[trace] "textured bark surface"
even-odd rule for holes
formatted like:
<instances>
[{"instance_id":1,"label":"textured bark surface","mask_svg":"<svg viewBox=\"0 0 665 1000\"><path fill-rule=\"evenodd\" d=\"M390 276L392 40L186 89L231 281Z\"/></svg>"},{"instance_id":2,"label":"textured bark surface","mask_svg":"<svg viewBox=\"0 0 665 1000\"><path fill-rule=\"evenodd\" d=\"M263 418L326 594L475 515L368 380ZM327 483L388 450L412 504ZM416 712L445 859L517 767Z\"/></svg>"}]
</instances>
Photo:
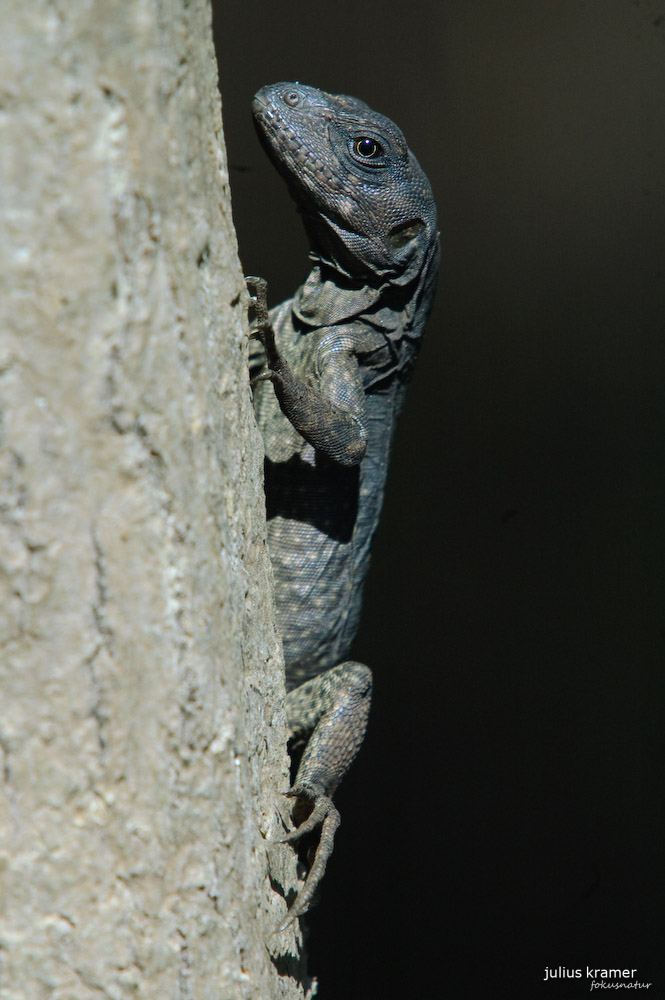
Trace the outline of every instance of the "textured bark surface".
<instances>
[{"instance_id":1,"label":"textured bark surface","mask_svg":"<svg viewBox=\"0 0 665 1000\"><path fill-rule=\"evenodd\" d=\"M261 480L261 446L251 413L246 373L245 295L233 230L207 0L180 5L162 0L118 0L114 3L32 0L5 11L0 39L0 748L0 997L4 1000L76 1000L95 997L289 998L303 995L295 941L269 938L285 907L270 878L287 892L295 877L290 849L274 849L269 877L264 837L275 835L277 795L286 785L280 654L271 619Z\"/></svg>"}]
</instances>

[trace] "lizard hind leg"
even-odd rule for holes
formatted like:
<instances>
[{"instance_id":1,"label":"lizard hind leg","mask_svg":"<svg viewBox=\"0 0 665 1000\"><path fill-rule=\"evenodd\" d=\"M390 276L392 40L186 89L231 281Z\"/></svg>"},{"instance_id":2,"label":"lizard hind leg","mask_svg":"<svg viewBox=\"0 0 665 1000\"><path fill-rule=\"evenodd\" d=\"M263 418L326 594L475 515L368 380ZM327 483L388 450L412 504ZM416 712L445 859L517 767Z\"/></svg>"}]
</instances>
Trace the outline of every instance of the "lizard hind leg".
<instances>
[{"instance_id":1,"label":"lizard hind leg","mask_svg":"<svg viewBox=\"0 0 665 1000\"><path fill-rule=\"evenodd\" d=\"M286 699L287 718L291 739L307 741L293 785L287 794L297 800L294 815L301 816L305 811L306 817L280 842L291 842L320 827L319 839L305 883L280 927L285 927L308 909L323 875L333 848L334 836L340 821L340 816L332 801L333 794L355 757L363 741L371 700L372 676L369 667L355 661L347 661L291 690Z\"/></svg>"}]
</instances>

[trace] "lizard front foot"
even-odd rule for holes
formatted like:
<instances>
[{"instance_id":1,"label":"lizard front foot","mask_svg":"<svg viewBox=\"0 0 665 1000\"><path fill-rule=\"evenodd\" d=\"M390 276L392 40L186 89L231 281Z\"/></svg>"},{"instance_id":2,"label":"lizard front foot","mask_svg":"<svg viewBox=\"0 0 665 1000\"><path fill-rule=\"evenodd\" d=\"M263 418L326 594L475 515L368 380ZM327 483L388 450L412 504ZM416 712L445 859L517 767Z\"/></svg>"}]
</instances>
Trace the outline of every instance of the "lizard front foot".
<instances>
[{"instance_id":1,"label":"lizard front foot","mask_svg":"<svg viewBox=\"0 0 665 1000\"><path fill-rule=\"evenodd\" d=\"M250 336L251 338L260 340L264 347L268 369L250 380L252 386L262 381L268 380L281 384L288 372L288 367L281 353L276 345L274 329L270 320L267 302L267 282L263 278L248 275L245 279L250 296L250 307L254 314Z\"/></svg>"},{"instance_id":2,"label":"lizard front foot","mask_svg":"<svg viewBox=\"0 0 665 1000\"><path fill-rule=\"evenodd\" d=\"M276 932L282 931L308 910L326 869L327 863L332 853L335 833L341 821L340 814L329 796L317 793L301 786L295 786L285 794L289 797L307 800L312 803L312 808L307 818L284 836L275 841L275 843L291 843L320 827L319 839L310 868L303 886Z\"/></svg>"},{"instance_id":3,"label":"lizard front foot","mask_svg":"<svg viewBox=\"0 0 665 1000\"><path fill-rule=\"evenodd\" d=\"M262 332L265 327L270 325L268 308L267 303L267 283L265 279L254 275L246 275L245 280L250 299L250 307L254 312L254 328L252 329L251 336L256 338L261 336Z\"/></svg>"}]
</instances>

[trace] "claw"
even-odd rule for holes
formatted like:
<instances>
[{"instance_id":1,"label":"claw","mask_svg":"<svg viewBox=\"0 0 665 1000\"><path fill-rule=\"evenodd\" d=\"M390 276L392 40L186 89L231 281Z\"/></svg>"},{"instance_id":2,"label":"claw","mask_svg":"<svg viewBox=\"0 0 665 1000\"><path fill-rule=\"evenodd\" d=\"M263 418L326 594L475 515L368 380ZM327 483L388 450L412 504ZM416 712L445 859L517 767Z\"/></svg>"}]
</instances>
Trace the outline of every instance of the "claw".
<instances>
[{"instance_id":1,"label":"claw","mask_svg":"<svg viewBox=\"0 0 665 1000\"><path fill-rule=\"evenodd\" d=\"M327 796L319 796L316 800L313 810L308 817L294 829L276 842L281 843L292 842L315 829L317 826L322 825L326 817L331 813L336 813L338 818L337 826L339 823L339 814L331 799Z\"/></svg>"},{"instance_id":2,"label":"claw","mask_svg":"<svg viewBox=\"0 0 665 1000\"><path fill-rule=\"evenodd\" d=\"M321 832L312 863L304 884L282 922L273 933L277 933L285 929L308 910L318 886L322 879L329 859L333 850L334 837L341 820L339 812L329 796L320 795L315 798L313 811L300 825L273 843L291 843L320 826ZM286 794L293 796L299 794L293 791Z\"/></svg>"},{"instance_id":3,"label":"claw","mask_svg":"<svg viewBox=\"0 0 665 1000\"><path fill-rule=\"evenodd\" d=\"M250 379L250 387L254 387L258 383L264 381L274 381L275 377L275 373L271 371L266 371Z\"/></svg>"}]
</instances>

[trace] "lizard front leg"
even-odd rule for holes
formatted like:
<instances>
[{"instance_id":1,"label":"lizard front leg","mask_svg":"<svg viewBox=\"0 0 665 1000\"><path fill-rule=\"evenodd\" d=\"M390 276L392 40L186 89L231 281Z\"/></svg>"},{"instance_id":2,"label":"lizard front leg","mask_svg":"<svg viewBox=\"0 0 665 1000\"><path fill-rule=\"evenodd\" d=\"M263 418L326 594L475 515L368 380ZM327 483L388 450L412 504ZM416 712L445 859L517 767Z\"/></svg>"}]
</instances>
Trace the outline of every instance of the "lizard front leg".
<instances>
[{"instance_id":1,"label":"lizard front leg","mask_svg":"<svg viewBox=\"0 0 665 1000\"><path fill-rule=\"evenodd\" d=\"M267 308L267 286L264 279L248 276L247 281L255 316L253 335L262 341L266 356L267 370L252 379L252 385L267 380L271 381L281 409L291 423L306 441L343 466L358 465L364 456L367 445L367 433L361 418L334 398L312 387L296 377L291 367L276 343L275 334ZM365 395L358 380L356 360L339 352L329 363L330 370L326 377L321 373L320 380L340 389L353 401L350 405L361 406ZM350 380L353 384L350 392L347 387Z\"/></svg>"},{"instance_id":2,"label":"lizard front leg","mask_svg":"<svg viewBox=\"0 0 665 1000\"><path fill-rule=\"evenodd\" d=\"M320 827L319 839L305 883L279 929L283 929L295 919L307 911L332 853L334 836L341 819L332 799L334 792L353 761L363 741L371 702L372 678L370 668L356 661L348 661L302 684L287 695L286 706L290 739L308 741L301 759L296 778L287 796L297 799L295 814L308 809L310 814L279 842L291 842Z\"/></svg>"}]
</instances>

